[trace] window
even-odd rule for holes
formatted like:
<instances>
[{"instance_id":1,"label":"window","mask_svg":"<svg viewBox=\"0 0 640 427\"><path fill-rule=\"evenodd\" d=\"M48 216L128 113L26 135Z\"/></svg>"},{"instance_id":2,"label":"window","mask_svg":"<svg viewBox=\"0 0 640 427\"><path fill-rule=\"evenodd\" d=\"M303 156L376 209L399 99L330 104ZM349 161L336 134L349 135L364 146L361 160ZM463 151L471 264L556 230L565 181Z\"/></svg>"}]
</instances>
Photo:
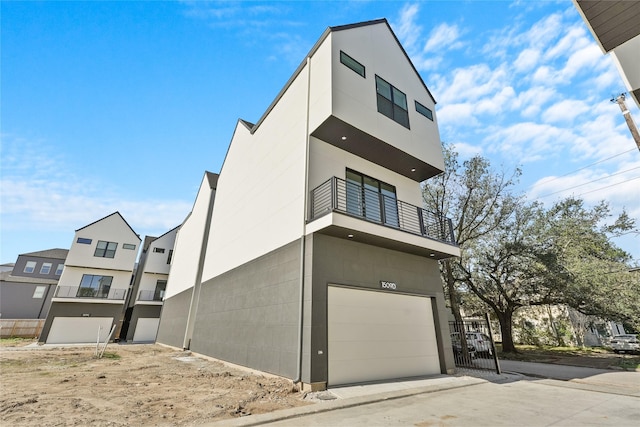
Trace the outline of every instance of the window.
<instances>
[{"instance_id":1,"label":"window","mask_svg":"<svg viewBox=\"0 0 640 427\"><path fill-rule=\"evenodd\" d=\"M76 296L78 297L107 298L108 296L113 277L111 276L92 275L84 274L82 278L81 283Z\"/></svg>"},{"instance_id":2,"label":"window","mask_svg":"<svg viewBox=\"0 0 640 427\"><path fill-rule=\"evenodd\" d=\"M43 263L40 270L40 274L49 274L51 270L52 264L53 263Z\"/></svg>"},{"instance_id":3,"label":"window","mask_svg":"<svg viewBox=\"0 0 640 427\"><path fill-rule=\"evenodd\" d=\"M114 258L117 246L117 243L113 242L102 241L98 241L96 249L93 256L97 257Z\"/></svg>"},{"instance_id":4,"label":"window","mask_svg":"<svg viewBox=\"0 0 640 427\"><path fill-rule=\"evenodd\" d=\"M43 298L44 294L46 290L46 286L37 286L34 291L32 298L35 299L39 299Z\"/></svg>"},{"instance_id":5,"label":"window","mask_svg":"<svg viewBox=\"0 0 640 427\"><path fill-rule=\"evenodd\" d=\"M346 186L347 212L374 221L397 227L399 223L398 220L398 211L395 187L391 185L355 171L347 169L346 174Z\"/></svg>"},{"instance_id":6,"label":"window","mask_svg":"<svg viewBox=\"0 0 640 427\"><path fill-rule=\"evenodd\" d=\"M169 252L167 260L167 264L171 264L172 257L173 253L173 250L169 250Z\"/></svg>"},{"instance_id":7,"label":"window","mask_svg":"<svg viewBox=\"0 0 640 427\"><path fill-rule=\"evenodd\" d=\"M92 243L92 239L84 238L78 238L77 241L77 243L84 244L90 244Z\"/></svg>"},{"instance_id":8,"label":"window","mask_svg":"<svg viewBox=\"0 0 640 427\"><path fill-rule=\"evenodd\" d=\"M432 110L431 110L418 102L419 101L415 101L415 103L416 111L424 116L430 120L433 121L433 115Z\"/></svg>"},{"instance_id":9,"label":"window","mask_svg":"<svg viewBox=\"0 0 640 427\"><path fill-rule=\"evenodd\" d=\"M407 99L405 94L378 76L376 76L377 104L378 112L392 119L403 126L409 129L409 119L408 114Z\"/></svg>"},{"instance_id":10,"label":"window","mask_svg":"<svg viewBox=\"0 0 640 427\"><path fill-rule=\"evenodd\" d=\"M352 70L363 77L365 77L365 67L357 61L342 51L340 51L340 62L345 65Z\"/></svg>"},{"instance_id":11,"label":"window","mask_svg":"<svg viewBox=\"0 0 640 427\"><path fill-rule=\"evenodd\" d=\"M167 280L157 280L156 287L154 292L154 296L153 300L156 301L161 301L164 296L166 288L167 282Z\"/></svg>"},{"instance_id":12,"label":"window","mask_svg":"<svg viewBox=\"0 0 640 427\"><path fill-rule=\"evenodd\" d=\"M153 250L154 253L163 253L166 251L164 250L166 249L162 248L155 247Z\"/></svg>"},{"instance_id":13,"label":"window","mask_svg":"<svg viewBox=\"0 0 640 427\"><path fill-rule=\"evenodd\" d=\"M25 267L23 271L25 273L32 273L35 271L36 263L35 261L27 261Z\"/></svg>"},{"instance_id":14,"label":"window","mask_svg":"<svg viewBox=\"0 0 640 427\"><path fill-rule=\"evenodd\" d=\"M64 264L58 264L55 273L55 275L61 275L61 274L63 270Z\"/></svg>"},{"instance_id":15,"label":"window","mask_svg":"<svg viewBox=\"0 0 640 427\"><path fill-rule=\"evenodd\" d=\"M124 249L130 250L134 250L136 249L136 245L132 244L126 244L126 243L122 245L123 250Z\"/></svg>"}]
</instances>

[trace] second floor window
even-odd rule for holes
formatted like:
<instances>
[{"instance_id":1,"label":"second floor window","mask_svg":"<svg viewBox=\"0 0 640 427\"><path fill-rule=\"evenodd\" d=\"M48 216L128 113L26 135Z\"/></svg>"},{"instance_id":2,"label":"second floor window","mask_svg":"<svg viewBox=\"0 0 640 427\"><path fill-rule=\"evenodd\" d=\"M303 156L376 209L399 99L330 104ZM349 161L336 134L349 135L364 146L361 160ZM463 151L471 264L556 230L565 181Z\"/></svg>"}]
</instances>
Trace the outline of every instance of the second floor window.
<instances>
[{"instance_id":1,"label":"second floor window","mask_svg":"<svg viewBox=\"0 0 640 427\"><path fill-rule=\"evenodd\" d=\"M55 275L61 275L63 270L64 264L58 264L55 273Z\"/></svg>"},{"instance_id":2,"label":"second floor window","mask_svg":"<svg viewBox=\"0 0 640 427\"><path fill-rule=\"evenodd\" d=\"M377 104L378 112L392 119L403 126L409 129L409 118L408 113L407 98L405 94L378 76L376 76Z\"/></svg>"},{"instance_id":3,"label":"second floor window","mask_svg":"<svg viewBox=\"0 0 640 427\"><path fill-rule=\"evenodd\" d=\"M52 264L53 263L43 263L40 270L40 274L49 274L51 270Z\"/></svg>"},{"instance_id":4,"label":"second floor window","mask_svg":"<svg viewBox=\"0 0 640 427\"><path fill-rule=\"evenodd\" d=\"M23 271L25 273L32 273L35 271L36 263L35 261L27 261L25 267Z\"/></svg>"},{"instance_id":5,"label":"second floor window","mask_svg":"<svg viewBox=\"0 0 640 427\"><path fill-rule=\"evenodd\" d=\"M98 241L94 255L96 257L114 258L116 251L117 243L113 242L102 241Z\"/></svg>"},{"instance_id":6,"label":"second floor window","mask_svg":"<svg viewBox=\"0 0 640 427\"><path fill-rule=\"evenodd\" d=\"M77 292L77 297L104 298L108 298L110 287L112 283L113 277L111 276L94 275L84 274Z\"/></svg>"}]
</instances>

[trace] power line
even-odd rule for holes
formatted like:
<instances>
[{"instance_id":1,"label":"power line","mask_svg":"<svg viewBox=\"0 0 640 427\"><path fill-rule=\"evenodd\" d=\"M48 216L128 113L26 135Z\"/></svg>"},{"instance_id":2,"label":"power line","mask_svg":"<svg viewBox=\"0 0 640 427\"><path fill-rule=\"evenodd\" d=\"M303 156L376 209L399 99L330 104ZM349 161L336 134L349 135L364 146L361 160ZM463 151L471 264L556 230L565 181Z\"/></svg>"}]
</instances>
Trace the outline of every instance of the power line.
<instances>
[{"instance_id":1,"label":"power line","mask_svg":"<svg viewBox=\"0 0 640 427\"><path fill-rule=\"evenodd\" d=\"M612 156L590 164L578 169L556 177L546 181L539 182L531 186L529 190L539 185L546 184L554 181L558 179L572 174L583 170L595 165L599 164L628 153L636 149L631 149L626 151Z\"/></svg>"},{"instance_id":2,"label":"power line","mask_svg":"<svg viewBox=\"0 0 640 427\"><path fill-rule=\"evenodd\" d=\"M636 167L615 173L599 178L580 184L564 189L560 190L544 195L537 197L539 198L543 198L556 194L576 188L595 182L612 177L618 175L631 171L638 169L640 169L640 165L639 167ZM582 194L586 194L588 193L584 193ZM622 181L625 182L627 181Z\"/></svg>"},{"instance_id":3,"label":"power line","mask_svg":"<svg viewBox=\"0 0 640 427\"><path fill-rule=\"evenodd\" d=\"M640 176L633 178L614 184L599 188L599 189L592 190L579 194L577 197L594 192L595 192L618 185L631 181L635 180L640 179Z\"/></svg>"}]
</instances>

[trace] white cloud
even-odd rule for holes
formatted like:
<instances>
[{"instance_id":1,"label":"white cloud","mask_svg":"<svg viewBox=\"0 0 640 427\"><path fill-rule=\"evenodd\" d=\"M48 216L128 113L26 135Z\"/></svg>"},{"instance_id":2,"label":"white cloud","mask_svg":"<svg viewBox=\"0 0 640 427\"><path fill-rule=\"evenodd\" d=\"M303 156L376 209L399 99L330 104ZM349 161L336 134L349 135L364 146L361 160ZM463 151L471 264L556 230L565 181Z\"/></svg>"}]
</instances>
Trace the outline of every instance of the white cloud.
<instances>
[{"instance_id":1,"label":"white cloud","mask_svg":"<svg viewBox=\"0 0 640 427\"><path fill-rule=\"evenodd\" d=\"M562 100L550 106L541 117L547 123L551 123L572 122L577 117L582 115L591 109L584 101L578 100L573 100Z\"/></svg>"},{"instance_id":2,"label":"white cloud","mask_svg":"<svg viewBox=\"0 0 640 427\"><path fill-rule=\"evenodd\" d=\"M514 67L516 71L521 72L526 72L530 70L537 64L540 57L540 51L535 49L528 48L524 50L519 54L514 63Z\"/></svg>"},{"instance_id":3,"label":"white cloud","mask_svg":"<svg viewBox=\"0 0 640 427\"><path fill-rule=\"evenodd\" d=\"M462 47L463 44L459 41L460 35L460 31L458 25L450 25L446 23L443 23L432 30L423 49L423 53L436 52L440 52L447 49L456 49Z\"/></svg>"}]
</instances>

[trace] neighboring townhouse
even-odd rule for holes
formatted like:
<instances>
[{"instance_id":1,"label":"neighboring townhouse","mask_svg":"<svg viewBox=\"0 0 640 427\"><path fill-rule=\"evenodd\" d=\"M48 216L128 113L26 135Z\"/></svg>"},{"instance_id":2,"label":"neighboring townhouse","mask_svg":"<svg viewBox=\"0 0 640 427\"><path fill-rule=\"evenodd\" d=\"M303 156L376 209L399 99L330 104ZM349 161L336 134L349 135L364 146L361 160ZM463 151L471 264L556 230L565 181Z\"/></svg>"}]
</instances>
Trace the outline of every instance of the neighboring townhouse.
<instances>
[{"instance_id":1,"label":"neighboring townhouse","mask_svg":"<svg viewBox=\"0 0 640 427\"><path fill-rule=\"evenodd\" d=\"M205 255L201 270L179 271L174 263L169 279L157 342L188 348L197 353L292 379L310 390L337 385L453 372L454 364L438 260L460 255L449 221L423 209L421 182L443 172L444 162L433 97L385 19L328 28L257 123L239 120L217 181L206 245L199 230L188 239L191 246L182 249L183 230L179 231L175 257ZM170 306L172 310L166 323L164 317Z\"/></svg>"},{"instance_id":2,"label":"neighboring townhouse","mask_svg":"<svg viewBox=\"0 0 640 427\"><path fill-rule=\"evenodd\" d=\"M127 306L123 326L120 332L120 339L130 342L154 342L156 338L163 299L165 293L173 255L175 239L178 229L178 226L159 237L145 237L142 250L140 255L132 289L127 299Z\"/></svg>"},{"instance_id":3,"label":"neighboring townhouse","mask_svg":"<svg viewBox=\"0 0 640 427\"><path fill-rule=\"evenodd\" d=\"M194 203L192 210L177 231L171 265L171 269L164 298L157 338L157 342L181 348L189 348L189 344L195 319L195 310L201 285L202 272L211 222L212 211L215 199L218 175L210 172L205 172Z\"/></svg>"},{"instance_id":4,"label":"neighboring townhouse","mask_svg":"<svg viewBox=\"0 0 640 427\"><path fill-rule=\"evenodd\" d=\"M107 339L113 327L117 327L122 317L125 301L132 279L132 275L141 239L117 211L76 231L66 260L65 266L52 299L52 303L39 341L49 343L95 343L98 338L102 341Z\"/></svg>"},{"instance_id":5,"label":"neighboring townhouse","mask_svg":"<svg viewBox=\"0 0 640 427\"><path fill-rule=\"evenodd\" d=\"M48 313L54 290L62 273L67 255L68 249L52 249L22 254L19 255L12 269L0 273L0 319L45 319Z\"/></svg>"}]
</instances>

